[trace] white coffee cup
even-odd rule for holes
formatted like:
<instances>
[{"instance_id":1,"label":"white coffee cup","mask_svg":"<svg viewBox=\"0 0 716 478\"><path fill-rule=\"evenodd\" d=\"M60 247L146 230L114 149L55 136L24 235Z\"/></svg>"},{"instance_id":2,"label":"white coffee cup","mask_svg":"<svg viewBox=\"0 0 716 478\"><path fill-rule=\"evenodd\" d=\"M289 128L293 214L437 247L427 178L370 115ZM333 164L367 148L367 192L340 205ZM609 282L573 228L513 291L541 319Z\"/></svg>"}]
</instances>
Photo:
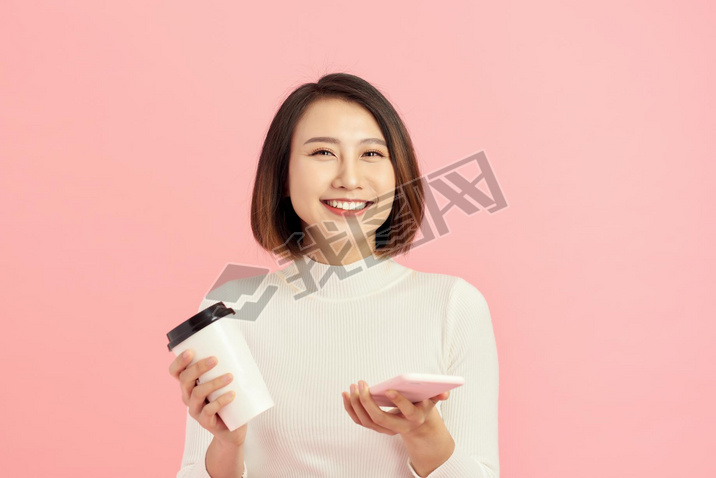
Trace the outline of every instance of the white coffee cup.
<instances>
[{"instance_id":1,"label":"white coffee cup","mask_svg":"<svg viewBox=\"0 0 716 478\"><path fill-rule=\"evenodd\" d=\"M215 356L218 361L216 365L199 377L199 383L205 383L230 372L234 378L229 384L210 393L207 398L210 402L230 391L235 391L235 398L219 410L218 414L229 430L234 430L244 425L261 413L275 405L251 352L240 329L238 320L229 314L236 314L234 310L225 306L223 302L219 302L201 311L170 331L166 336L169 340L168 349L178 356L187 349L192 349L194 353L191 365L210 356Z\"/></svg>"}]
</instances>

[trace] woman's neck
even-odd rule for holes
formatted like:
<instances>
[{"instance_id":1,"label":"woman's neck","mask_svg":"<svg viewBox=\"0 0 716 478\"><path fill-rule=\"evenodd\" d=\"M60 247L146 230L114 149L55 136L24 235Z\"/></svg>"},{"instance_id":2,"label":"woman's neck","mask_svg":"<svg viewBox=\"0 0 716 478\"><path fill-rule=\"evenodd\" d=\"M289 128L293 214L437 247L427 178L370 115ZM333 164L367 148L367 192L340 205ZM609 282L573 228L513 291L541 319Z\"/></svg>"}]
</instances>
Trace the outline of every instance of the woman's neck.
<instances>
[{"instance_id":1,"label":"woman's neck","mask_svg":"<svg viewBox=\"0 0 716 478\"><path fill-rule=\"evenodd\" d=\"M358 243L354 243L350 242L350 237L346 240L336 242L335 248L332 244L320 244L315 248L306 253L307 257L316 262L331 266L341 265L346 266L360 261L364 261L368 258L377 259L375 252L375 243L372 239L370 244L365 241ZM348 248L345 244L349 244Z\"/></svg>"}]
</instances>

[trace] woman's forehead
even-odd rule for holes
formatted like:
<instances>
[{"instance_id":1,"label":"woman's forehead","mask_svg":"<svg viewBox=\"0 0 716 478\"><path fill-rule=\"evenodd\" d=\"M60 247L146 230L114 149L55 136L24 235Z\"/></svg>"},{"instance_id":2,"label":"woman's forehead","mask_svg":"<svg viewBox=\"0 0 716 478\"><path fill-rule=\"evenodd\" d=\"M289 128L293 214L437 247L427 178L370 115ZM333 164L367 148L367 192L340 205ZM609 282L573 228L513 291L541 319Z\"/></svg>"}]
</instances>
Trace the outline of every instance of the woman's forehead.
<instances>
[{"instance_id":1,"label":"woman's forehead","mask_svg":"<svg viewBox=\"0 0 716 478\"><path fill-rule=\"evenodd\" d=\"M358 144L363 140L374 138L386 142L375 118L364 108L356 103L339 100L318 100L309 106L297 123L294 138L301 145L313 138L332 138L336 141L327 140L323 142L333 142L337 144L346 143Z\"/></svg>"}]
</instances>

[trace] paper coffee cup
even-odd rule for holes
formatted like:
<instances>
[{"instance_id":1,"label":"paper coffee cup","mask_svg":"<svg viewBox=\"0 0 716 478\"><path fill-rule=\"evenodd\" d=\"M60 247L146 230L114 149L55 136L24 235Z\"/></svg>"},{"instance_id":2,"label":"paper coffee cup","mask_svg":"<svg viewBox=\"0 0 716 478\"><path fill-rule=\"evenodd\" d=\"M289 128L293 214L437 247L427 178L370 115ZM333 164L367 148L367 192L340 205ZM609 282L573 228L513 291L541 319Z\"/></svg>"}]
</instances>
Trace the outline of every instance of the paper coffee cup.
<instances>
[{"instance_id":1,"label":"paper coffee cup","mask_svg":"<svg viewBox=\"0 0 716 478\"><path fill-rule=\"evenodd\" d=\"M235 314L234 310L225 306L223 302L218 302L186 320L167 334L169 340L168 349L178 356L187 349L194 350L194 356L190 365L210 356L215 356L218 360L217 364L199 377L199 383L205 383L227 373L233 373L233 379L229 384L210 393L207 398L210 402L230 391L235 391L235 398L219 410L218 414L229 430L234 430L244 425L253 418L275 405L242 333L237 319L229 316Z\"/></svg>"}]
</instances>

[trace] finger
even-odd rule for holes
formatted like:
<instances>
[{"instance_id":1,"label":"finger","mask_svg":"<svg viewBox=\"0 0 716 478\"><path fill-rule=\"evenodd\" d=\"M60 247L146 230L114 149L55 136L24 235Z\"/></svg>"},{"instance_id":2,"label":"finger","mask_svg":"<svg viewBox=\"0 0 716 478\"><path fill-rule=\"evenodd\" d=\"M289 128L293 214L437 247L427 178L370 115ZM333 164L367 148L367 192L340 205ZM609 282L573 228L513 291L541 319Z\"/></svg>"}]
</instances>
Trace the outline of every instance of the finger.
<instances>
[{"instance_id":1,"label":"finger","mask_svg":"<svg viewBox=\"0 0 716 478\"><path fill-rule=\"evenodd\" d=\"M450 392L451 391L447 391L442 393L437 396L433 397L434 398L438 401L442 400L446 400L449 398Z\"/></svg>"},{"instance_id":2,"label":"finger","mask_svg":"<svg viewBox=\"0 0 716 478\"><path fill-rule=\"evenodd\" d=\"M213 392L227 385L232 379L232 374L227 373L203 384L195 386L192 390L188 405L191 413L193 413L195 417L200 413L204 405L209 402L207 397Z\"/></svg>"},{"instance_id":3,"label":"finger","mask_svg":"<svg viewBox=\"0 0 716 478\"><path fill-rule=\"evenodd\" d=\"M373 422L361 403L359 393L358 387L351 383L350 403L353 410L358 419L358 424L370 429L377 431L387 431Z\"/></svg>"},{"instance_id":4,"label":"finger","mask_svg":"<svg viewBox=\"0 0 716 478\"><path fill-rule=\"evenodd\" d=\"M427 399L414 405L420 416L420 420L416 419L414 423L421 424L424 422L430 412L435 406L436 402L431 399Z\"/></svg>"},{"instance_id":5,"label":"finger","mask_svg":"<svg viewBox=\"0 0 716 478\"><path fill-rule=\"evenodd\" d=\"M169 367L169 372L175 379L179 380L179 375L186 367L191 361L191 358L193 354L191 349L187 349L172 361Z\"/></svg>"},{"instance_id":6,"label":"finger","mask_svg":"<svg viewBox=\"0 0 716 478\"><path fill-rule=\"evenodd\" d=\"M397 391L393 390L386 391L386 395L400 410L407 420L411 422L415 425L421 425L424 420L424 415L419 408L410 401ZM394 396L390 396L390 392L393 392ZM429 399L427 401L432 403ZM424 400L421 404L425 402Z\"/></svg>"},{"instance_id":7,"label":"finger","mask_svg":"<svg viewBox=\"0 0 716 478\"><path fill-rule=\"evenodd\" d=\"M361 403L373 422L382 428L390 430L394 434L403 429L404 426L402 420L397 418L393 414L388 414L379 408L377 404L370 394L368 384L364 381L359 381L359 395ZM360 391L360 385L362 385L363 391Z\"/></svg>"},{"instance_id":8,"label":"finger","mask_svg":"<svg viewBox=\"0 0 716 478\"><path fill-rule=\"evenodd\" d=\"M192 395L194 388L197 384L195 380L216 365L217 361L216 357L212 356L198 361L194 364L188 367L179 374L180 386L185 405L189 405L191 395Z\"/></svg>"},{"instance_id":9,"label":"finger","mask_svg":"<svg viewBox=\"0 0 716 478\"><path fill-rule=\"evenodd\" d=\"M178 375L181 382L195 382L197 378L198 378L216 365L218 361L214 355L200 360L187 368Z\"/></svg>"},{"instance_id":10,"label":"finger","mask_svg":"<svg viewBox=\"0 0 716 478\"><path fill-rule=\"evenodd\" d=\"M446 400L449 396L450 391L447 391L440 394L430 398L430 400L434 402L433 403L437 404L437 402Z\"/></svg>"},{"instance_id":11,"label":"finger","mask_svg":"<svg viewBox=\"0 0 716 478\"><path fill-rule=\"evenodd\" d=\"M201 411L201 418L203 418L203 423L212 429L216 426L218 421L217 414L218 412L235 398L235 391L229 391L208 404L204 405Z\"/></svg>"},{"instance_id":12,"label":"finger","mask_svg":"<svg viewBox=\"0 0 716 478\"><path fill-rule=\"evenodd\" d=\"M195 418L200 414L209 394L227 385L233 378L231 373L227 373L208 382L194 387L189 400L189 405L190 413L192 413Z\"/></svg>"},{"instance_id":13,"label":"finger","mask_svg":"<svg viewBox=\"0 0 716 478\"><path fill-rule=\"evenodd\" d=\"M373 421L362 405L357 387L353 384L351 384L351 396L350 400L354 410L362 425L366 427L382 433L393 434L394 432L375 423Z\"/></svg>"},{"instance_id":14,"label":"finger","mask_svg":"<svg viewBox=\"0 0 716 478\"><path fill-rule=\"evenodd\" d=\"M349 396L346 392L342 392L343 401L344 407L353 421L358 425L362 425L360 420L355 413L351 404Z\"/></svg>"}]
</instances>

